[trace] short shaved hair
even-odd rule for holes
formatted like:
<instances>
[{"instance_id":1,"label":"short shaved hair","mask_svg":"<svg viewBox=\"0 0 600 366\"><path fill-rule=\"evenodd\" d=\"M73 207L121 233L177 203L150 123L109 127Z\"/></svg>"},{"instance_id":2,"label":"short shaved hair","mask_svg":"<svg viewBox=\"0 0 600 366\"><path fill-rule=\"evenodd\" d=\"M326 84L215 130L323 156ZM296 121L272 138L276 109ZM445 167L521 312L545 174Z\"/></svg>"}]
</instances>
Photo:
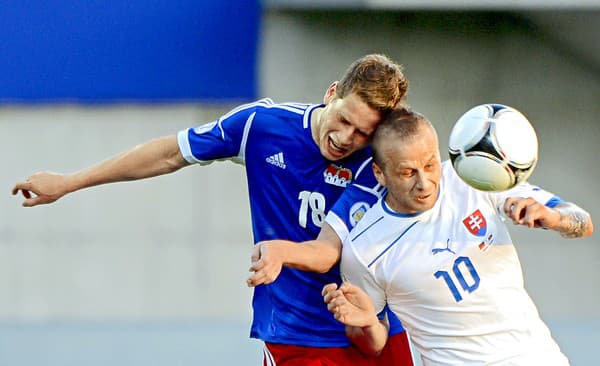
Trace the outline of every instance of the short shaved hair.
<instances>
[{"instance_id":1,"label":"short shaved hair","mask_svg":"<svg viewBox=\"0 0 600 366\"><path fill-rule=\"evenodd\" d=\"M383 140L388 139L396 139L398 143L413 138L421 133L423 127L428 127L435 130L432 124L425 116L406 107L402 107L392 110L378 126L374 134L372 142L373 159L376 164L383 167L384 159L381 149Z\"/></svg>"}]
</instances>

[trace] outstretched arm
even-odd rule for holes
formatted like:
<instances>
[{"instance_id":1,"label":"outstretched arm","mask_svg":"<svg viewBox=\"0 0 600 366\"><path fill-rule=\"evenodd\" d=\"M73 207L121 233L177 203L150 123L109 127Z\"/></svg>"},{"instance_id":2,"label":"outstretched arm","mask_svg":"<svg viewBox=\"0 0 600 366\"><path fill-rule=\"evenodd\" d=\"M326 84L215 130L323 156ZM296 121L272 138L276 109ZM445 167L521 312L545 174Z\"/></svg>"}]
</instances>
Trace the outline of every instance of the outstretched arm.
<instances>
[{"instance_id":1,"label":"outstretched arm","mask_svg":"<svg viewBox=\"0 0 600 366\"><path fill-rule=\"evenodd\" d=\"M321 230L319 235L316 240L306 241L301 243L284 240L276 240L264 241L256 244L253 250L251 259L252 263L250 270L252 274L247 280L247 286L254 287L263 284L268 284L274 282L280 273L283 265L303 270L324 273L330 270L339 260L341 253L341 241L337 234L329 224L325 223Z\"/></svg>"},{"instance_id":2,"label":"outstretched arm","mask_svg":"<svg viewBox=\"0 0 600 366\"><path fill-rule=\"evenodd\" d=\"M386 322L378 319L374 306L367 293L358 287L348 282L345 282L338 287L334 282L323 287L322 294L329 310L337 320L346 325L346 333L350 340L354 344L364 353L370 355L375 355L379 354L387 342L388 332L388 326Z\"/></svg>"},{"instance_id":3,"label":"outstretched arm","mask_svg":"<svg viewBox=\"0 0 600 366\"><path fill-rule=\"evenodd\" d=\"M588 236L592 234L593 230L593 224L590 214L581 208L574 204L569 202L564 202L553 208L548 207L532 198L508 197L504 204L504 211L509 218L517 225L523 225L532 228L542 228L554 230L560 233L563 237L570 238L575 238Z\"/></svg>"},{"instance_id":4,"label":"outstretched arm","mask_svg":"<svg viewBox=\"0 0 600 366\"><path fill-rule=\"evenodd\" d=\"M182 156L179 149L176 136L168 136L155 139L86 169L70 174L63 174L48 172L40 172L31 176L24 181L16 183L11 193L15 195L21 192L25 198L23 206L30 207L42 204L52 203L67 194L78 190L98 185L116 182L143 179L173 172L189 164Z\"/></svg>"}]
</instances>

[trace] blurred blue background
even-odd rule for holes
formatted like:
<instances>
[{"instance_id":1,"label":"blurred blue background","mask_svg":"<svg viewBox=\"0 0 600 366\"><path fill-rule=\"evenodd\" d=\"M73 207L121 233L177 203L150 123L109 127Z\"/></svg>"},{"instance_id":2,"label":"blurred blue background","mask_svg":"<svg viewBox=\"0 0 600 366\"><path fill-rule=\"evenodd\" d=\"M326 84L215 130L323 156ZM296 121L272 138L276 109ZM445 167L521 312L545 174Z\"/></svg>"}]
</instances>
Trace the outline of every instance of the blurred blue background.
<instances>
[{"instance_id":1,"label":"blurred blue background","mask_svg":"<svg viewBox=\"0 0 600 366\"><path fill-rule=\"evenodd\" d=\"M222 100L251 99L256 96L256 60L260 13L259 0L237 1L201 1L185 0L175 3L165 0L116 2L110 1L47 0L43 2L21 1L2 1L2 10L0 57L0 98L6 101L57 102L68 100L83 102L148 101Z\"/></svg>"},{"instance_id":2,"label":"blurred blue background","mask_svg":"<svg viewBox=\"0 0 600 366\"><path fill-rule=\"evenodd\" d=\"M0 203L0 365L260 365L262 344L248 338L251 315L251 290L246 287L252 240L243 168L227 162L188 168L169 176L90 189L67 196L52 205L25 210L9 192L15 183L40 170L74 172L150 139L209 122L240 103L267 96L279 101L320 102L327 87L358 57L371 52L385 53L403 65L411 84L409 105L431 118L439 133L443 152L451 126L462 113L476 104L495 102L515 106L529 117L540 138L540 160L530 180L589 210L594 218L600 217L599 170L600 110L600 2L590 0L523 2L427 0L417 1L367 0L211 1L81 2L52 0L44 2L0 0L0 154L3 158ZM600 242L597 234L581 240L565 240L554 233L514 227L512 232L523 264L526 286L558 342L574 366L598 364L600 358L594 346L600 342Z\"/></svg>"}]
</instances>

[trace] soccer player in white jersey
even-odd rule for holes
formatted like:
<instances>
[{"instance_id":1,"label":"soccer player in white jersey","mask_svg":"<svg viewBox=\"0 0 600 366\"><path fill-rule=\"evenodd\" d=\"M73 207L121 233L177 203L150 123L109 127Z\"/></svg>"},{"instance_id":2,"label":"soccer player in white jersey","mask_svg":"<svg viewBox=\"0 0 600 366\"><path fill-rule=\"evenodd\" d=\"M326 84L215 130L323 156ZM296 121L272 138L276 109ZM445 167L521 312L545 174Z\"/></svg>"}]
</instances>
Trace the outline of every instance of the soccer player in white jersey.
<instances>
[{"instance_id":1,"label":"soccer player in white jersey","mask_svg":"<svg viewBox=\"0 0 600 366\"><path fill-rule=\"evenodd\" d=\"M378 181L389 189L383 198L367 212L343 243L341 266L343 281L340 287L335 282L323 288L324 300L336 319L347 325L349 330L356 328L361 329L361 336L353 341L367 352L378 352L386 342L387 331L375 315L387 304L402 321L422 359L423 365L568 365L568 360L561 352L524 287L521 265L505 223L506 220L531 228L551 229L568 238L588 236L594 231L591 217L585 210L527 182L507 191L491 193L475 190L464 183L455 173L449 162L441 163L437 136L434 128L424 116L407 110L398 110L378 126L373 142L374 161L373 168Z\"/></svg>"},{"instance_id":2,"label":"soccer player in white jersey","mask_svg":"<svg viewBox=\"0 0 600 366\"><path fill-rule=\"evenodd\" d=\"M337 211L340 216L347 216L348 203L357 200L363 205L372 204L377 200L380 188L372 173L370 151L367 147L374 131L383 116L405 98L408 85L400 67L383 55L367 55L353 63L339 82L333 82L326 92L323 104L277 103L267 99L240 106L211 123L182 131L176 135L156 139L92 167L73 174L38 173L15 185L13 195L21 191L25 197L24 206L34 206L53 202L71 192L96 185L151 177L173 172L193 164L205 165L218 160L230 160L243 164L246 170L255 243L273 239L302 241L316 239L329 209ZM258 287L254 291L251 336L262 340L266 343L264 363L270 365L371 365L412 364L406 333L397 320L390 331L390 344L379 358L366 358L348 341L343 325L334 320L322 303L321 290L326 283L339 280L339 267L330 268L337 260L336 254L322 274L287 268L276 282ZM337 235L326 226L324 235ZM333 205L343 196L345 204Z\"/></svg>"}]
</instances>

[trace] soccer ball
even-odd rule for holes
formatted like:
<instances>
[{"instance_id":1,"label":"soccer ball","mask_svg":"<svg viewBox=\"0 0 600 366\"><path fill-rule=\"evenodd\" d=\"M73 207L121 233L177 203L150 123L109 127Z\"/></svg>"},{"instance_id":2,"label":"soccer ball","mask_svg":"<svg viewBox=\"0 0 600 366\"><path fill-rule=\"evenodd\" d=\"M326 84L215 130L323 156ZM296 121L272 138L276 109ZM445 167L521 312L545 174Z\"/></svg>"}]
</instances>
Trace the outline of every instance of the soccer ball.
<instances>
[{"instance_id":1,"label":"soccer ball","mask_svg":"<svg viewBox=\"0 0 600 366\"><path fill-rule=\"evenodd\" d=\"M470 109L458 119L451 131L449 141L449 154L453 167L462 180L476 189L487 191L501 191L509 189L521 182L526 181L533 171L538 157L538 142L535 130L525 116L517 110L508 106L497 104L483 104Z\"/></svg>"}]
</instances>

